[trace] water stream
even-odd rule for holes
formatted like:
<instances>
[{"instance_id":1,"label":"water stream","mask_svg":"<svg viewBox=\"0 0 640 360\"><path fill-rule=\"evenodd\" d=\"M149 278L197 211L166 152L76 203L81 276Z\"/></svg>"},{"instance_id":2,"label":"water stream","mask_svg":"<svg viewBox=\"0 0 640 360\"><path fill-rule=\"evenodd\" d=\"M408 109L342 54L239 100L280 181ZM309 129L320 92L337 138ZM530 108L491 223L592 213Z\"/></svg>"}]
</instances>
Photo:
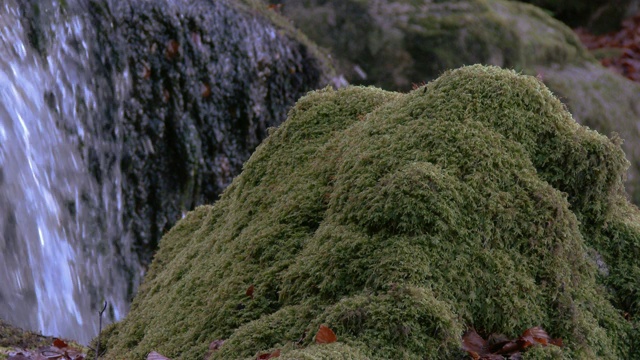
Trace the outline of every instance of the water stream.
<instances>
[{"instance_id":1,"label":"water stream","mask_svg":"<svg viewBox=\"0 0 640 360\"><path fill-rule=\"evenodd\" d=\"M118 169L119 118L105 118L101 106L119 107L119 103L104 104L105 100L126 96L128 74L114 74L115 93L103 96L91 70L91 30L83 16L82 6L73 2L39 1L38 12L48 21L41 27L49 40L39 52L29 43L29 33L19 1L4 0L0 8L0 318L25 328L38 330L47 335L62 336L86 343L98 333L98 310L105 299L110 305L107 319L114 320L126 314L132 274L120 269L130 260L128 236L122 225L121 176ZM113 123L110 134L104 134L102 125L106 121Z\"/></svg>"}]
</instances>

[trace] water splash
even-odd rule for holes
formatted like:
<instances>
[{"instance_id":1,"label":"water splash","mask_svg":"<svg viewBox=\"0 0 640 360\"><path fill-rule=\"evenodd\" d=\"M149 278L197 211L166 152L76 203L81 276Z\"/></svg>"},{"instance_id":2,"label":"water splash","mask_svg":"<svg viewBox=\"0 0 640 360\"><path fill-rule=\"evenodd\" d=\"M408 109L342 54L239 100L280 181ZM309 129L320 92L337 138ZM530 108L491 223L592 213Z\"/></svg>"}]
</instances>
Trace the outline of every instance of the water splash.
<instances>
[{"instance_id":1,"label":"water splash","mask_svg":"<svg viewBox=\"0 0 640 360\"><path fill-rule=\"evenodd\" d=\"M118 120L100 118L101 95L92 78L88 30L82 17L66 10L62 11L58 2L39 3L39 10L47 12L49 21L43 29L53 37L43 54L30 45L19 2L6 0L0 9L0 282L0 318L22 327L40 330L43 334L73 338L85 344L97 334L97 311L104 298L111 304L111 320L117 319L126 313L128 290L131 275L118 270L126 262L128 243L122 224L121 177L118 168ZM90 154L100 171L109 171L110 181L102 183L87 170ZM103 140L99 130L101 121L112 121L114 132ZM116 92L123 96L128 79L125 72L116 83Z\"/></svg>"}]
</instances>

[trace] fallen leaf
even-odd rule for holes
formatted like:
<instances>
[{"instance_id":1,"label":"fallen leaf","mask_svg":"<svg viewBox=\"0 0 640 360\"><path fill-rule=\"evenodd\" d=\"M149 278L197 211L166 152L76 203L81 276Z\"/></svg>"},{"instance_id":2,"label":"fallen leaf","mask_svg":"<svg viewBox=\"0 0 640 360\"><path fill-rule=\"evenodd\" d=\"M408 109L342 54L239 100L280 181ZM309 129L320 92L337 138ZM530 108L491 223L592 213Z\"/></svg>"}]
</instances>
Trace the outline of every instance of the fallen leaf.
<instances>
[{"instance_id":1,"label":"fallen leaf","mask_svg":"<svg viewBox=\"0 0 640 360\"><path fill-rule=\"evenodd\" d=\"M486 342L476 331L472 329L466 332L465 333L462 338L462 348L464 351L476 353L478 355L482 355L487 353Z\"/></svg>"},{"instance_id":2,"label":"fallen leaf","mask_svg":"<svg viewBox=\"0 0 640 360\"><path fill-rule=\"evenodd\" d=\"M254 285L250 285L248 289L247 288L245 295L253 299L254 287Z\"/></svg>"},{"instance_id":3,"label":"fallen leaf","mask_svg":"<svg viewBox=\"0 0 640 360\"><path fill-rule=\"evenodd\" d=\"M512 340L501 334L490 334L489 340L485 340L473 329L466 332L462 338L462 350L466 351L471 358L475 360L502 360L506 358L510 360L518 360L522 359L522 352L528 348L536 344L543 346L550 344L562 346L562 339L551 339L549 335L540 327L533 327L524 331L522 335L518 339Z\"/></svg>"},{"instance_id":4,"label":"fallen leaf","mask_svg":"<svg viewBox=\"0 0 640 360\"><path fill-rule=\"evenodd\" d=\"M201 95L203 98L207 98L210 97L211 93L211 89L209 85L206 83L201 83Z\"/></svg>"},{"instance_id":5,"label":"fallen leaf","mask_svg":"<svg viewBox=\"0 0 640 360\"><path fill-rule=\"evenodd\" d=\"M474 360L480 360L480 356L477 352L471 351L467 351L468 355Z\"/></svg>"},{"instance_id":6,"label":"fallen leaf","mask_svg":"<svg viewBox=\"0 0 640 360\"><path fill-rule=\"evenodd\" d=\"M62 340L57 338L55 338L53 342L53 346L60 349L68 347L68 344Z\"/></svg>"},{"instance_id":7,"label":"fallen leaf","mask_svg":"<svg viewBox=\"0 0 640 360\"><path fill-rule=\"evenodd\" d=\"M530 346L536 343L540 344L544 346L548 345L550 338L548 334L540 327L534 327L526 330L519 339L525 340Z\"/></svg>"},{"instance_id":8,"label":"fallen leaf","mask_svg":"<svg viewBox=\"0 0 640 360\"><path fill-rule=\"evenodd\" d=\"M279 357L280 355L280 349L276 349L274 352L270 353L261 354L257 356L256 360L265 360Z\"/></svg>"},{"instance_id":9,"label":"fallen leaf","mask_svg":"<svg viewBox=\"0 0 640 360\"><path fill-rule=\"evenodd\" d=\"M555 338L557 339L552 339L548 342L551 344L562 348L563 344L562 338Z\"/></svg>"},{"instance_id":10,"label":"fallen leaf","mask_svg":"<svg viewBox=\"0 0 640 360\"><path fill-rule=\"evenodd\" d=\"M167 43L166 47L165 56L167 60L170 60L176 58L179 53L180 44L175 40L173 39Z\"/></svg>"},{"instance_id":11,"label":"fallen leaf","mask_svg":"<svg viewBox=\"0 0 640 360\"><path fill-rule=\"evenodd\" d=\"M519 341L509 341L502 343L499 348L496 346L492 352L492 353L505 355L510 355L514 353L518 352L525 348L521 345Z\"/></svg>"},{"instance_id":12,"label":"fallen leaf","mask_svg":"<svg viewBox=\"0 0 640 360\"><path fill-rule=\"evenodd\" d=\"M336 335L331 329L324 325L320 325L318 332L316 334L315 338L315 342L318 344L325 344L332 343L337 341L337 337Z\"/></svg>"}]
</instances>

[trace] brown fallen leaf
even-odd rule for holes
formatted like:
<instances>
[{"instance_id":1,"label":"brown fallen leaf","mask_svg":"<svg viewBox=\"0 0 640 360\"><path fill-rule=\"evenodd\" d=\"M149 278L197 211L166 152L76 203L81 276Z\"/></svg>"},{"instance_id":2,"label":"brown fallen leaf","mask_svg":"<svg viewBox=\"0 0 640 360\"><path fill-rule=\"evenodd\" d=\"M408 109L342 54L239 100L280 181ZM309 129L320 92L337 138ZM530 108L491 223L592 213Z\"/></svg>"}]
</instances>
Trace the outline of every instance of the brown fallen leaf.
<instances>
[{"instance_id":1,"label":"brown fallen leaf","mask_svg":"<svg viewBox=\"0 0 640 360\"><path fill-rule=\"evenodd\" d=\"M165 56L167 60L170 60L175 58L178 56L180 48L180 44L175 40L173 39L168 42L167 41L166 47Z\"/></svg>"},{"instance_id":2,"label":"brown fallen leaf","mask_svg":"<svg viewBox=\"0 0 640 360\"><path fill-rule=\"evenodd\" d=\"M277 349L273 352L269 353L261 354L257 356L256 360L265 360L279 357L280 355L280 349Z\"/></svg>"},{"instance_id":3,"label":"brown fallen leaf","mask_svg":"<svg viewBox=\"0 0 640 360\"><path fill-rule=\"evenodd\" d=\"M552 345L558 346L559 347L563 347L563 342L562 338L555 338L557 339L552 339L548 342Z\"/></svg>"},{"instance_id":4,"label":"brown fallen leaf","mask_svg":"<svg viewBox=\"0 0 640 360\"><path fill-rule=\"evenodd\" d=\"M245 295L253 299L254 287L253 283L252 285L250 285L248 289L247 288Z\"/></svg>"},{"instance_id":5,"label":"brown fallen leaf","mask_svg":"<svg viewBox=\"0 0 640 360\"><path fill-rule=\"evenodd\" d=\"M520 351L525 348L519 341L509 341L502 343L499 347L497 346L493 348L491 352L497 354L506 355L510 355Z\"/></svg>"},{"instance_id":6,"label":"brown fallen leaf","mask_svg":"<svg viewBox=\"0 0 640 360\"><path fill-rule=\"evenodd\" d=\"M337 337L336 335L331 329L324 325L320 325L318 332L316 334L315 338L315 342L318 344L327 344L332 343L337 341Z\"/></svg>"},{"instance_id":7,"label":"brown fallen leaf","mask_svg":"<svg viewBox=\"0 0 640 360\"><path fill-rule=\"evenodd\" d=\"M526 341L527 345L526 347L533 345L536 343L540 344L544 346L548 345L550 338L548 334L539 326L527 329L521 336L520 339Z\"/></svg>"},{"instance_id":8,"label":"brown fallen leaf","mask_svg":"<svg viewBox=\"0 0 640 360\"><path fill-rule=\"evenodd\" d=\"M62 340L57 338L55 338L53 342L53 346L60 349L68 347L68 344Z\"/></svg>"},{"instance_id":9,"label":"brown fallen leaf","mask_svg":"<svg viewBox=\"0 0 640 360\"><path fill-rule=\"evenodd\" d=\"M483 356L479 357L479 360L505 360L505 356L504 358L502 355L487 353L489 354L481 355Z\"/></svg>"},{"instance_id":10,"label":"brown fallen leaf","mask_svg":"<svg viewBox=\"0 0 640 360\"><path fill-rule=\"evenodd\" d=\"M477 358L473 355L471 353L477 354L479 360L479 356L488 353L486 341L472 328L463 334L462 341L462 349L468 352L472 357Z\"/></svg>"},{"instance_id":11,"label":"brown fallen leaf","mask_svg":"<svg viewBox=\"0 0 640 360\"><path fill-rule=\"evenodd\" d=\"M522 352L532 346L537 344L544 346L551 344L558 346L562 346L562 339L551 339L549 335L540 327L533 327L524 331L522 335L517 339L511 340L500 334L491 334L488 341L483 338L473 329L466 332L462 338L462 350L466 351L471 358L475 360L501 360L507 358L510 360L517 360L522 359Z\"/></svg>"}]
</instances>

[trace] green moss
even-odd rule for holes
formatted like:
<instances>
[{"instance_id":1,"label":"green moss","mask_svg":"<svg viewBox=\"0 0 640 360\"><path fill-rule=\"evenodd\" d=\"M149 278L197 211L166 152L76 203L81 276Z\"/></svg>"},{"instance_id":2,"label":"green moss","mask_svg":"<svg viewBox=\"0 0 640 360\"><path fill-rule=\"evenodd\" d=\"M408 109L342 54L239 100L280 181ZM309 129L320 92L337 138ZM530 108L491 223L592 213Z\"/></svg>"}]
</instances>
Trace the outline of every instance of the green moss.
<instances>
[{"instance_id":1,"label":"green moss","mask_svg":"<svg viewBox=\"0 0 640 360\"><path fill-rule=\"evenodd\" d=\"M183 219L163 238L160 249L127 318L103 332L107 359L142 359L152 349L174 359L201 359L214 339L228 339L211 359L249 358L279 348L283 358L322 359L453 358L460 355L460 337L467 327L517 337L526 327L541 326L553 337L564 338L564 349L533 349L530 359L622 359L640 355L632 345L637 332L624 316L638 319L638 285L634 274L640 234L638 210L623 198L622 176L628 164L618 143L577 124L563 106L538 79L501 69L476 65L448 72L427 85L405 95L360 87L312 92L297 102L287 121L263 142L215 206L201 206ZM317 346L312 339L321 323L336 331L338 343ZM599 261L606 264L608 275L598 271ZM255 289L252 299L244 293L251 284Z\"/></svg>"},{"instance_id":2,"label":"green moss","mask_svg":"<svg viewBox=\"0 0 640 360\"><path fill-rule=\"evenodd\" d=\"M593 62L593 58L582 44L576 34L564 24L552 18L540 8L515 1L486 1L493 15L502 20L504 27L512 30L519 46L519 57L514 59L518 68L525 69L535 66L550 66L556 64L580 64Z\"/></svg>"},{"instance_id":3,"label":"green moss","mask_svg":"<svg viewBox=\"0 0 640 360\"><path fill-rule=\"evenodd\" d=\"M539 68L537 71L552 91L566 103L576 121L606 134L618 133L625 140L622 146L631 164L626 181L626 187L632 201L636 204L640 204L640 188L638 184L640 177L640 133L638 129L637 120L640 116L640 105L637 100L640 93L640 85L624 78L596 64L584 64L579 66L571 65L553 68Z\"/></svg>"},{"instance_id":4,"label":"green moss","mask_svg":"<svg viewBox=\"0 0 640 360\"><path fill-rule=\"evenodd\" d=\"M51 345L53 338L49 336L45 336L31 331L26 331L9 324L0 319L0 353L3 348L34 348Z\"/></svg>"},{"instance_id":5,"label":"green moss","mask_svg":"<svg viewBox=\"0 0 640 360\"><path fill-rule=\"evenodd\" d=\"M342 73L354 84L374 85L393 90L409 90L413 83L432 80L447 70L470 64L486 64L510 68L532 75L540 75L545 84L567 105L577 121L606 135L617 132L625 139L624 150L632 164L626 185L634 203L640 205L640 189L637 184L640 174L640 137L636 123L640 113L637 97L640 90L638 86L598 64L571 29L539 8L516 1L492 0L469 0L429 2L408 0L390 1L329 0L319 1L277 0L285 5L282 10L302 31L319 44L332 50ZM368 75L364 80L354 69L356 65ZM562 3L554 0L535 3L552 3L561 8ZM569 9L581 2L573 1Z\"/></svg>"}]
</instances>

